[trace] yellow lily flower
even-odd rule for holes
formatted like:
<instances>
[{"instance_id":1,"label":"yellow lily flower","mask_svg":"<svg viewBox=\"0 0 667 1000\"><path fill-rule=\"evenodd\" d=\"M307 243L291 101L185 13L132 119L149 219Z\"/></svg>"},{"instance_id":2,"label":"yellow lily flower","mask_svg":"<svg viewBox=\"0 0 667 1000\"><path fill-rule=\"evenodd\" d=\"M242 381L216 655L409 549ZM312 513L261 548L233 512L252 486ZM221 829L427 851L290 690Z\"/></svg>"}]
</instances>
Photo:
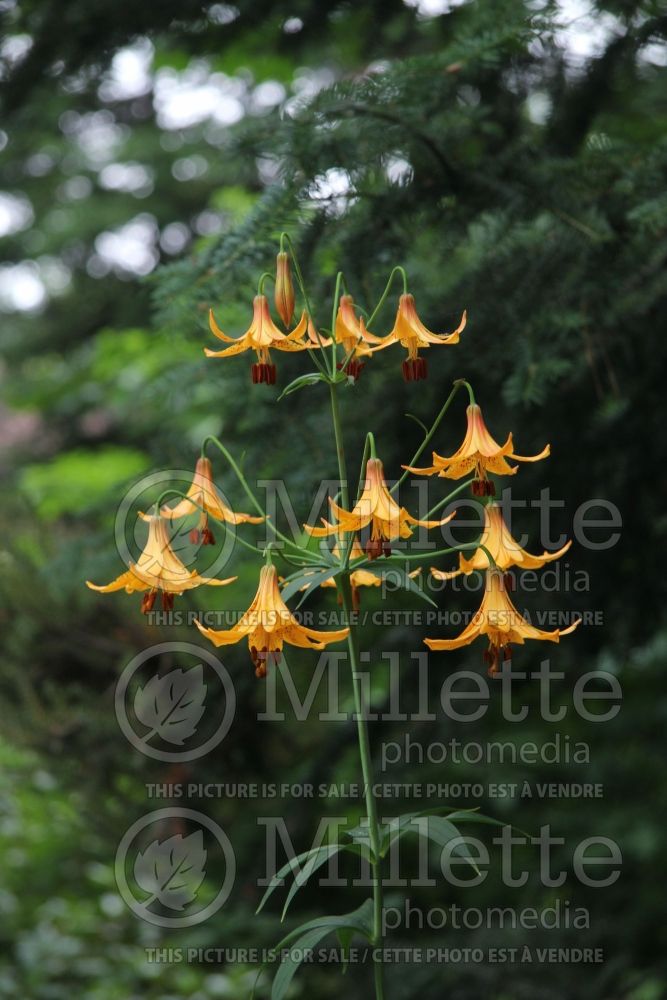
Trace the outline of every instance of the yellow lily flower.
<instances>
[{"instance_id":1,"label":"yellow lily flower","mask_svg":"<svg viewBox=\"0 0 667 1000\"><path fill-rule=\"evenodd\" d=\"M289 255L282 251L277 254L276 263L276 276L274 298L276 309L286 327L289 327L292 320L295 306L295 295L289 260Z\"/></svg>"},{"instance_id":2,"label":"yellow lily flower","mask_svg":"<svg viewBox=\"0 0 667 1000\"><path fill-rule=\"evenodd\" d=\"M148 523L148 539L137 563L129 565L129 570L107 585L96 585L86 580L87 587L98 592L107 593L123 589L128 593L145 592L141 606L142 612L147 613L152 610L159 590L162 594L162 608L170 611L173 607L174 596L201 585L220 586L232 583L236 577L220 580L200 576L196 571L188 569L181 561L171 547L166 523L163 517L140 514L141 518Z\"/></svg>"},{"instance_id":3,"label":"yellow lily flower","mask_svg":"<svg viewBox=\"0 0 667 1000\"><path fill-rule=\"evenodd\" d=\"M217 646L235 643L247 636L251 657L257 677L265 677L268 664L279 662L284 643L304 648L320 650L330 643L341 641L349 635L349 628L330 631L319 631L299 624L283 600L279 589L277 572L274 566L266 565L261 569L258 589L250 606L235 626L228 630L213 630L195 622L201 633Z\"/></svg>"},{"instance_id":4,"label":"yellow lily flower","mask_svg":"<svg viewBox=\"0 0 667 1000\"><path fill-rule=\"evenodd\" d=\"M572 633L580 623L580 618L567 628L548 632L530 625L515 608L507 595L502 571L496 568L486 569L486 588L480 608L460 635L453 639L424 639L424 643L432 650L436 651L457 649L472 642L481 635L488 636L489 644L483 658L489 665L489 675L492 676L498 672L499 661L511 659L511 643L524 644L526 639L543 640L558 643L561 636Z\"/></svg>"},{"instance_id":5,"label":"yellow lily flower","mask_svg":"<svg viewBox=\"0 0 667 1000\"><path fill-rule=\"evenodd\" d=\"M381 344L382 340L367 330L363 317L357 317L354 310L354 302L351 295L341 295L339 302L335 325L335 340L342 345L346 355L352 355L345 366L345 372L356 381L366 363L358 360L363 357L367 358L373 353L374 347ZM337 368L342 369L345 363L339 363Z\"/></svg>"},{"instance_id":6,"label":"yellow lily flower","mask_svg":"<svg viewBox=\"0 0 667 1000\"><path fill-rule=\"evenodd\" d=\"M491 501L484 507L484 526L480 542L490 553L499 569L505 571L514 566L524 570L536 570L564 555L572 545L571 539L560 549L551 553L544 551L541 556L531 555L518 544L511 534L504 520L501 506ZM432 567L430 571L434 578L440 580L450 579L462 573L468 575L474 571L486 570L489 566L488 557L481 547L476 549L471 558L466 558L463 552L459 553L459 569L449 572L444 572Z\"/></svg>"},{"instance_id":7,"label":"yellow lily flower","mask_svg":"<svg viewBox=\"0 0 667 1000\"><path fill-rule=\"evenodd\" d=\"M493 495L493 484L487 480L487 472L499 475L514 475L518 468L509 464L507 459L520 462L535 462L550 455L550 446L546 445L540 453L534 456L522 456L514 453L512 433L501 447L491 436L484 422L481 409L478 404L472 404L467 407L467 428L463 443L455 453L448 457L443 457L433 451L433 466L424 468L402 467L415 474L422 475L437 475L444 478L459 479L469 473L475 471L477 483L473 483L473 493L480 495Z\"/></svg>"},{"instance_id":8,"label":"yellow lily flower","mask_svg":"<svg viewBox=\"0 0 667 1000\"><path fill-rule=\"evenodd\" d=\"M436 334L427 329L418 316L413 295L405 293L400 298L393 329L382 341L377 350L399 343L408 351L408 358L402 362L403 378L407 381L423 379L427 378L427 367L425 358L419 357L419 350L435 345L458 344L460 334L466 326L468 312L464 311L458 327L450 334Z\"/></svg>"},{"instance_id":9,"label":"yellow lily flower","mask_svg":"<svg viewBox=\"0 0 667 1000\"><path fill-rule=\"evenodd\" d=\"M362 493L352 511L347 511L329 498L329 503L338 523L332 524L323 519L323 527L304 525L305 530L313 537L324 537L334 534L354 533L371 524L371 535L365 546L365 554L372 559L392 553L389 542L397 538L408 538L413 534L412 526L420 526L430 529L447 523L453 518L454 512L441 520L422 521L415 518L404 508L399 506L389 492L385 481L382 463L378 458L369 458L366 467L366 482Z\"/></svg>"},{"instance_id":10,"label":"yellow lily flower","mask_svg":"<svg viewBox=\"0 0 667 1000\"><path fill-rule=\"evenodd\" d=\"M214 544L215 539L209 527L208 514L219 520L233 524L248 523L256 524L265 521L264 517L234 512L224 502L213 480L212 463L208 458L202 456L197 460L193 480L187 492L187 499L183 498L175 507L163 506L160 512L162 517L172 520L199 513L198 525L190 533L190 541L196 543L200 541L203 545Z\"/></svg>"},{"instance_id":11,"label":"yellow lily flower","mask_svg":"<svg viewBox=\"0 0 667 1000\"><path fill-rule=\"evenodd\" d=\"M307 346L302 339L307 330L308 318L304 311L296 328L290 334L283 334L272 320L266 295L256 295L253 300L253 319L246 333L238 338L231 338L222 331L217 324L212 310L209 310L209 326L213 334L219 339L231 345L218 352L205 348L204 352L207 357L225 357L235 355L248 350L256 350L259 363L252 365L251 373L253 383L275 384L276 368L270 361L270 348L290 352L305 350Z\"/></svg>"}]
</instances>

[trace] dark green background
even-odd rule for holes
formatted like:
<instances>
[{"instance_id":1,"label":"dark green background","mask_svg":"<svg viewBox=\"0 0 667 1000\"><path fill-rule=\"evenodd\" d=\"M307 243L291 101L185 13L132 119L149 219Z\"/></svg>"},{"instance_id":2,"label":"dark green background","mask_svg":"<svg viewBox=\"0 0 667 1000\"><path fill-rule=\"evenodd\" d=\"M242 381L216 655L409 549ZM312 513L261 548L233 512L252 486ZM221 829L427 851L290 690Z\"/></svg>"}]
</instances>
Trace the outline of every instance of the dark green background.
<instances>
[{"instance_id":1,"label":"dark green background","mask_svg":"<svg viewBox=\"0 0 667 1000\"><path fill-rule=\"evenodd\" d=\"M556 859L569 867L572 845L592 834L612 837L623 848L623 876L608 890L587 890L570 875L562 890L546 890L535 878L511 894L493 874L475 891L439 886L410 893L419 906L549 906L559 897L592 912L587 932L396 932L391 944L602 946L604 965L398 965L390 973L390 997L656 999L664 995L664 692L664 398L667 255L666 20L657 1L565 6L514 1L468 3L429 17L427 4L256 1L225 4L29 1L3 4L1 188L30 207L0 249L4 397L0 446L3 498L0 571L3 656L0 827L0 997L105 999L246 996L252 974L241 966L145 964L146 946L271 946L280 935L278 902L255 918L264 842L256 819L276 804L232 799L186 803L213 816L228 832L237 853L237 883L227 906L205 924L181 933L156 933L118 904L112 861L121 834L149 808L145 783L169 780L168 769L133 752L115 724L114 680L132 656L151 642L193 637L193 631L146 627L134 597L93 595L82 582L110 580L122 570L112 537L116 506L130 484L153 469L190 467L204 433L219 433L252 478L284 478L304 517L319 480L336 476L325 392L316 386L276 403L277 391L249 385L248 358L205 363L206 308L213 303L223 329L242 333L259 272L272 266L279 231L291 230L323 325L327 325L335 270L343 267L355 298L372 308L394 263L404 263L424 321L434 330L451 329L466 306L470 323L458 347L431 351L429 382L405 386L400 377L400 349L384 352L370 363L359 386L343 393L345 436L355 465L367 430L373 428L390 477L411 456L421 433L406 411L428 422L456 377L469 377L498 438L512 428L520 453L553 444L550 460L520 470L513 495L534 498L546 486L568 505L556 513L557 529L570 532L575 509L593 497L618 506L624 523L619 544L600 552L575 545L565 560L590 576L589 592L526 596L526 605L602 611L604 627L582 628L553 652L556 700L568 705L576 676L597 669L615 673L623 688L622 710L613 722L596 726L569 712L563 724L541 722L535 682L520 688L532 711L522 728L505 723L497 700L479 724L411 723L411 740L551 740L556 732L591 745L590 766L408 766L391 771L392 781L593 781L605 784L602 800L460 801L533 832L546 823L567 842ZM193 781L350 781L359 779L353 725L257 723L258 689L243 644L224 654L237 689L237 721L218 751L193 766ZM210 73L222 74L243 107L236 125L166 127L159 102L170 80L206 85ZM366 971L306 970L295 982L294 996L368 996ZM146 88L124 97L108 81L116 51L149 42L154 50ZM239 549L236 587L182 599L181 607L245 607L258 566ZM368 632L365 648L402 650L404 698L417 699L408 652L420 647L421 629L395 628ZM129 257L108 263L109 235L136 219L155 253L141 277ZM296 849L309 848L321 812L338 812L339 801L281 802ZM357 906L363 896L311 886L296 898L293 921ZM431 661L432 703L447 671L483 668L478 645ZM332 169L346 172L352 198L346 206L313 197L313 182ZM11 283L27 275L45 282L45 301L28 310L12 307ZM435 443L444 454L456 446L464 421L460 399ZM109 188L109 163L134 164L135 190ZM387 696L387 664L372 659L373 694L380 706ZM280 385L307 369L306 358L278 357ZM405 723L371 726L372 741L403 739ZM281 84L289 107L262 104L268 80ZM238 507L247 506L239 488L217 462L219 478ZM304 692L312 666L306 656L289 658ZM544 650L526 646L515 665L537 668ZM474 597L443 593L442 606L471 610ZM537 539L537 520L526 510L516 522ZM164 229L176 222L184 245L177 254ZM411 166L399 181L386 168L398 158ZM376 323L377 333L391 328L391 302ZM415 597L396 595L390 606L417 608ZM312 608L333 606L331 593L321 592Z\"/></svg>"}]
</instances>

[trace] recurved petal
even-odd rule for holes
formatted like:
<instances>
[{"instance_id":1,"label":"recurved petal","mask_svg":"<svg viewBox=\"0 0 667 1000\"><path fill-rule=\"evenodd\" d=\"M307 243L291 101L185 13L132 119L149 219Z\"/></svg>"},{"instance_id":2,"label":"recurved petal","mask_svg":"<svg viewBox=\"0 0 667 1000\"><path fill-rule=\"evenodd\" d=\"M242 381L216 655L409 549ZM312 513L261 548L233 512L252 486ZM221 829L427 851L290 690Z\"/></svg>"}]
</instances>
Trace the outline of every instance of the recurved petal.
<instances>
[{"instance_id":1,"label":"recurved petal","mask_svg":"<svg viewBox=\"0 0 667 1000\"><path fill-rule=\"evenodd\" d=\"M312 526L307 524L303 525L305 531L312 537L326 537L332 534L339 532L339 526L329 523L324 518L320 518L323 524L323 527Z\"/></svg>"},{"instance_id":2,"label":"recurved petal","mask_svg":"<svg viewBox=\"0 0 667 1000\"><path fill-rule=\"evenodd\" d=\"M237 339L228 336L220 329L215 319L212 309L209 309L209 327L212 333L220 340L230 343L234 343Z\"/></svg>"},{"instance_id":3,"label":"recurved petal","mask_svg":"<svg viewBox=\"0 0 667 1000\"><path fill-rule=\"evenodd\" d=\"M95 591L103 593L109 593L124 589L128 594L137 591L144 591L152 588L130 569L110 583L106 585L96 585L90 581L86 581L87 587Z\"/></svg>"},{"instance_id":4,"label":"recurved petal","mask_svg":"<svg viewBox=\"0 0 667 1000\"><path fill-rule=\"evenodd\" d=\"M231 629L227 630L215 630L204 626L196 619L195 624L201 633L215 645L218 646L236 643L247 635L249 630L239 623Z\"/></svg>"},{"instance_id":5,"label":"recurved petal","mask_svg":"<svg viewBox=\"0 0 667 1000\"><path fill-rule=\"evenodd\" d=\"M507 456L515 461L526 462L535 462L544 459L550 455L550 444L547 444L539 454L532 456L521 456L512 452Z\"/></svg>"},{"instance_id":6,"label":"recurved petal","mask_svg":"<svg viewBox=\"0 0 667 1000\"><path fill-rule=\"evenodd\" d=\"M245 336L239 340L236 341L229 347L219 351L215 351L208 348L204 348L204 352L207 357L226 357L236 355L249 349L251 346L248 342Z\"/></svg>"},{"instance_id":7,"label":"recurved petal","mask_svg":"<svg viewBox=\"0 0 667 1000\"><path fill-rule=\"evenodd\" d=\"M455 578L462 573L462 569L458 569L450 571L443 571L439 570L435 567L430 567L430 573L435 579L443 581Z\"/></svg>"},{"instance_id":8,"label":"recurved petal","mask_svg":"<svg viewBox=\"0 0 667 1000\"><path fill-rule=\"evenodd\" d=\"M475 615L471 621L461 633L459 636L453 639L423 639L424 643L433 651L440 651L453 650L469 644L475 640L480 634L482 621L479 615Z\"/></svg>"},{"instance_id":9,"label":"recurved petal","mask_svg":"<svg viewBox=\"0 0 667 1000\"><path fill-rule=\"evenodd\" d=\"M415 518L406 511L405 508L402 508L405 520L412 525L424 527L430 529L446 524L452 520L456 516L456 511L454 511L441 520L420 520Z\"/></svg>"},{"instance_id":10,"label":"recurved petal","mask_svg":"<svg viewBox=\"0 0 667 1000\"><path fill-rule=\"evenodd\" d=\"M467 311L464 311L462 318L457 328L449 334L436 334L423 327L420 332L423 338L431 344L445 345L458 343L461 333L465 327L467 322Z\"/></svg>"},{"instance_id":11,"label":"recurved petal","mask_svg":"<svg viewBox=\"0 0 667 1000\"><path fill-rule=\"evenodd\" d=\"M283 634L284 640L292 645L303 648L310 648L321 649L325 648L328 644L344 640L349 635L349 628L345 628L340 630L326 631L322 631L304 627L295 623L287 629Z\"/></svg>"}]
</instances>

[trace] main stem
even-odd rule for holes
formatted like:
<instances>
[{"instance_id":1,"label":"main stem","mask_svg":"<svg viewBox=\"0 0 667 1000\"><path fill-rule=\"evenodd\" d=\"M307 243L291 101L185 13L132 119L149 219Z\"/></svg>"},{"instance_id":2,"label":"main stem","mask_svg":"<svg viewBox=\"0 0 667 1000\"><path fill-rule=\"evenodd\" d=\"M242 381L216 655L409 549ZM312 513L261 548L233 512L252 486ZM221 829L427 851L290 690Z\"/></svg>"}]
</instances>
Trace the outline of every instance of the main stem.
<instances>
[{"instance_id":1,"label":"main stem","mask_svg":"<svg viewBox=\"0 0 667 1000\"><path fill-rule=\"evenodd\" d=\"M380 844L379 826L375 798L373 792L374 779L367 722L359 675L359 655L357 633L354 622L350 572L346 568L339 577L344 613L349 629L348 643L357 727L358 742L364 786L365 801L372 855L373 877L373 937L374 953L381 956L382 946L382 898ZM342 506L349 510L349 493L345 454L341 427L336 384L330 384L331 410L336 446L341 493ZM374 976L376 1000L384 1000L383 973L382 960L374 957ZM344 559L345 546L341 544L341 558Z\"/></svg>"}]
</instances>

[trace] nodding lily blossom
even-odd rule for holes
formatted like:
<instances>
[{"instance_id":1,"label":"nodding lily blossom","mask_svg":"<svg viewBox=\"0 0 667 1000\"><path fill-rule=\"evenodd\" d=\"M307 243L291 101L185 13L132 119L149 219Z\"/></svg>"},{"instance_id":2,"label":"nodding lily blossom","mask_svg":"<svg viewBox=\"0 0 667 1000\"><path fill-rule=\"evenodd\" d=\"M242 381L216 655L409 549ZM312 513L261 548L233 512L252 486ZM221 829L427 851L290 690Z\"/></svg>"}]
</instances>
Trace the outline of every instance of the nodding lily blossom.
<instances>
[{"instance_id":1,"label":"nodding lily blossom","mask_svg":"<svg viewBox=\"0 0 667 1000\"><path fill-rule=\"evenodd\" d=\"M289 327L293 317L295 305L295 294L291 276L289 255L282 251L277 254L276 263L276 277L274 298L276 309L286 327Z\"/></svg>"},{"instance_id":2,"label":"nodding lily blossom","mask_svg":"<svg viewBox=\"0 0 667 1000\"><path fill-rule=\"evenodd\" d=\"M571 547L571 539L560 549L551 553L544 551L541 556L530 555L518 544L511 534L503 517L502 508L495 501L486 505L484 511L484 526L480 542L490 553L499 569L505 571L515 566L523 570L538 570L546 564L562 557ZM481 571L489 568L489 561L484 549L477 548L471 558L466 558L463 552L459 553L459 569L451 572L444 572L432 567L431 573L435 579L442 580L450 579L462 573L467 575L475 571Z\"/></svg>"},{"instance_id":3,"label":"nodding lily blossom","mask_svg":"<svg viewBox=\"0 0 667 1000\"><path fill-rule=\"evenodd\" d=\"M158 592L162 592L162 610L172 610L175 596L201 585L220 586L232 583L236 577L220 580L200 576L196 571L187 568L172 549L165 520L161 516L140 514L141 518L148 523L148 540L136 564L130 564L129 570L107 585L96 585L86 580L88 588L105 594L123 589L128 593L145 592L141 606L142 612L149 613L153 608Z\"/></svg>"},{"instance_id":4,"label":"nodding lily blossom","mask_svg":"<svg viewBox=\"0 0 667 1000\"><path fill-rule=\"evenodd\" d=\"M274 349L291 352L305 350L307 346L302 339L307 330L307 313L303 313L295 329L289 334L282 333L272 320L266 295L256 295L253 300L253 317L250 327L240 338L230 338L218 327L212 310L209 311L209 325L213 334L231 346L216 352L205 347L204 352L207 357L226 357L238 354L248 350L256 350L259 362L253 365L251 370L253 383L275 384L276 368L270 361L270 350Z\"/></svg>"},{"instance_id":5,"label":"nodding lily blossom","mask_svg":"<svg viewBox=\"0 0 667 1000\"><path fill-rule=\"evenodd\" d=\"M502 571L496 568L486 569L486 588L480 608L460 635L453 639L424 639L425 644L432 650L436 651L457 649L472 642L481 635L488 636L489 644L483 658L488 665L490 677L497 673L500 662L511 659L511 643L523 645L526 639L548 641L558 643L561 636L572 633L580 623L581 619L564 629L557 629L550 632L539 629L529 624L516 609L508 597Z\"/></svg>"},{"instance_id":6,"label":"nodding lily blossom","mask_svg":"<svg viewBox=\"0 0 667 1000\"><path fill-rule=\"evenodd\" d=\"M162 517L172 520L199 513L198 525L190 531L190 541L194 543L213 544L215 540L208 521L209 514L218 520L234 524L249 523L256 524L265 521L264 517L234 512L225 504L213 480L212 462L202 455L197 461L192 483L187 492L187 499L183 498L175 507L163 506L160 512Z\"/></svg>"},{"instance_id":7,"label":"nodding lily blossom","mask_svg":"<svg viewBox=\"0 0 667 1000\"><path fill-rule=\"evenodd\" d=\"M415 518L404 508L399 506L389 492L385 481L382 463L378 458L369 458L366 467L366 480L363 492L352 511L347 511L329 498L329 504L337 519L337 524L331 524L323 519L323 527L304 526L306 531L313 537L325 537L335 533L339 535L358 531L370 524L371 534L365 546L365 554L372 559L391 554L390 541L397 538L409 538L413 534L412 526L420 526L429 529L448 523L453 518L454 512L441 520L423 521Z\"/></svg>"},{"instance_id":8,"label":"nodding lily blossom","mask_svg":"<svg viewBox=\"0 0 667 1000\"><path fill-rule=\"evenodd\" d=\"M467 407L467 428L465 437L459 449L449 457L442 457L433 451L433 466L424 468L402 467L415 474L422 475L437 475L444 478L459 479L471 472L475 472L477 487L472 490L478 495L493 495L493 485L487 478L487 472L499 475L514 475L518 468L509 464L507 459L519 462L535 462L546 457L551 453L549 444L538 454L533 456L522 456L514 453L512 433L501 447L491 436L484 422L481 409L478 404L472 404Z\"/></svg>"},{"instance_id":9,"label":"nodding lily blossom","mask_svg":"<svg viewBox=\"0 0 667 1000\"><path fill-rule=\"evenodd\" d=\"M393 329L382 341L377 350L399 343L408 351L408 358L402 362L403 378L407 381L423 379L427 377L426 359L420 357L418 351L434 345L458 344L460 334L466 326L467 314L465 310L457 328L449 334L436 334L427 329L418 316L413 295L405 293L400 298Z\"/></svg>"},{"instance_id":10,"label":"nodding lily blossom","mask_svg":"<svg viewBox=\"0 0 667 1000\"><path fill-rule=\"evenodd\" d=\"M301 625L292 614L280 595L277 571L273 565L266 565L261 569L258 589L250 606L234 627L228 630L218 631L204 627L199 622L195 622L201 633L217 646L232 644L247 636L251 656L257 678L266 676L268 664L279 663L284 642L305 649L323 650L327 644L343 640L349 635L349 628L330 631L320 631Z\"/></svg>"},{"instance_id":11,"label":"nodding lily blossom","mask_svg":"<svg viewBox=\"0 0 667 1000\"><path fill-rule=\"evenodd\" d=\"M338 369L344 368L346 373L352 378L356 380L359 376L365 364L360 358L370 356L376 346L381 344L382 340L367 330L363 317L357 317L354 310L354 302L352 296L347 294L340 297L335 326L335 340L342 345L346 355L353 354L347 363L339 362Z\"/></svg>"}]
</instances>

